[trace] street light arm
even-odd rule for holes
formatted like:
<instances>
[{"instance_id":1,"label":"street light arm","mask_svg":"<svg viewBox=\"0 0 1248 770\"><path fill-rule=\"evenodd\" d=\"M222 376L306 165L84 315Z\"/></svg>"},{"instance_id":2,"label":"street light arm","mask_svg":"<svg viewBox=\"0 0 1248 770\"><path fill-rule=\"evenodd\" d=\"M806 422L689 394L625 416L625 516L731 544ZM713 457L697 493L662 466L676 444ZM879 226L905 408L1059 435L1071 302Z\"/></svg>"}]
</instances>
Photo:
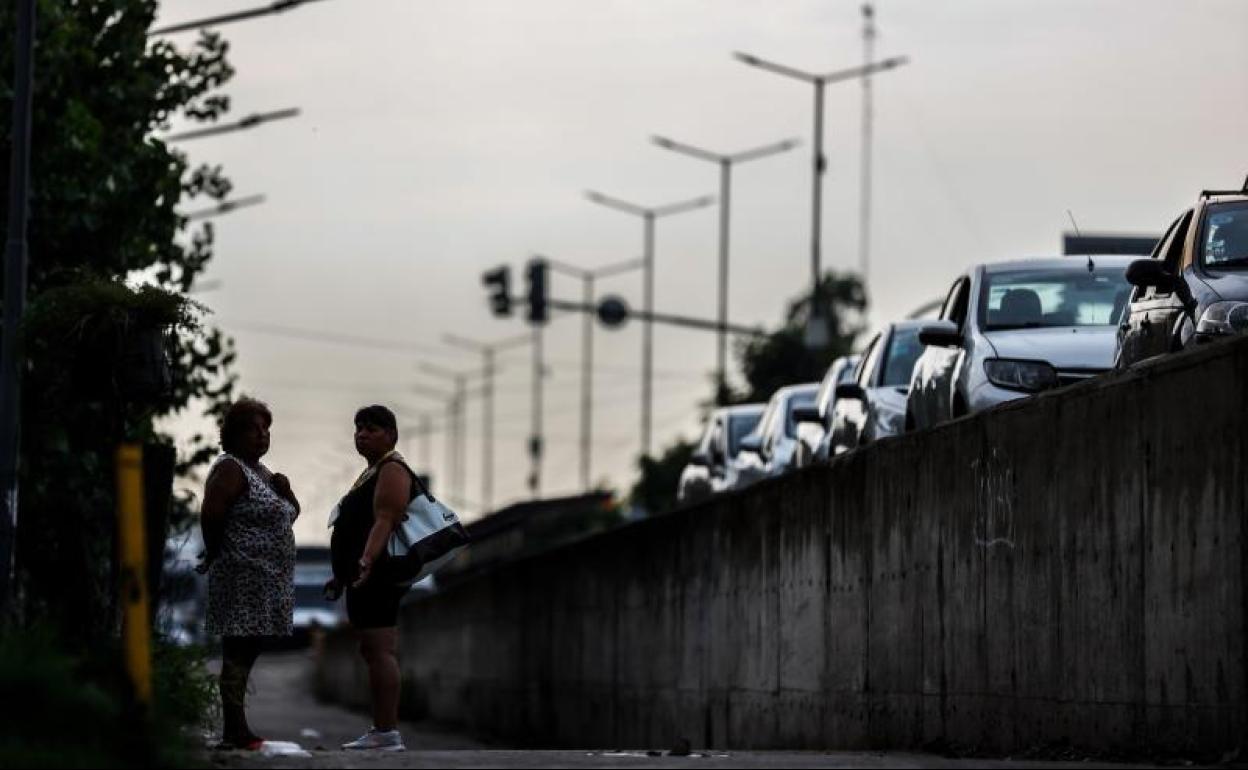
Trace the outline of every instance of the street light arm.
<instances>
[{"instance_id":1,"label":"street light arm","mask_svg":"<svg viewBox=\"0 0 1248 770\"><path fill-rule=\"evenodd\" d=\"M282 12L316 0L278 0L267 6L169 26L148 31L147 36L176 33L206 27L241 21Z\"/></svg>"},{"instance_id":2,"label":"street light arm","mask_svg":"<svg viewBox=\"0 0 1248 770\"><path fill-rule=\"evenodd\" d=\"M187 220L200 220L228 213L240 208L263 204L266 199L264 195L256 195L223 202L212 208L186 214Z\"/></svg>"},{"instance_id":3,"label":"street light arm","mask_svg":"<svg viewBox=\"0 0 1248 770\"><path fill-rule=\"evenodd\" d=\"M296 117L301 113L297 107L265 113L257 113L247 116L236 122L164 136L163 141L167 142L188 140L212 136L253 127L262 123Z\"/></svg>"},{"instance_id":4,"label":"street light arm","mask_svg":"<svg viewBox=\"0 0 1248 770\"><path fill-rule=\"evenodd\" d=\"M800 145L800 140L793 138L768 145L740 152L729 157L730 162L745 162L792 150Z\"/></svg>"},{"instance_id":5,"label":"street light arm","mask_svg":"<svg viewBox=\"0 0 1248 770\"><path fill-rule=\"evenodd\" d=\"M778 74L811 83L815 82L821 78L815 74L802 71L791 67L768 61L752 55L740 52L734 52L733 56L741 62Z\"/></svg>"},{"instance_id":6,"label":"street light arm","mask_svg":"<svg viewBox=\"0 0 1248 770\"><path fill-rule=\"evenodd\" d=\"M638 216L644 216L649 213L647 209L625 201L617 199L591 190L586 192L586 197L592 202Z\"/></svg>"},{"instance_id":7,"label":"street light arm","mask_svg":"<svg viewBox=\"0 0 1248 770\"><path fill-rule=\"evenodd\" d=\"M645 261L640 259L603 266L589 272L595 278L601 278L640 269L645 266Z\"/></svg>"},{"instance_id":8,"label":"street light arm","mask_svg":"<svg viewBox=\"0 0 1248 770\"><path fill-rule=\"evenodd\" d=\"M718 163L728 159L728 156L715 153L661 136L657 135L652 136L652 142L659 147L681 153L699 159Z\"/></svg>"},{"instance_id":9,"label":"street light arm","mask_svg":"<svg viewBox=\"0 0 1248 770\"><path fill-rule=\"evenodd\" d=\"M714 204L715 200L714 196L703 196L697 198L660 207L651 210L654 216L661 217L690 211L706 207Z\"/></svg>"},{"instance_id":10,"label":"street light arm","mask_svg":"<svg viewBox=\"0 0 1248 770\"><path fill-rule=\"evenodd\" d=\"M891 70L909 63L909 58L905 56L888 58L872 64L846 69L820 76L818 80L826 84L855 79L879 72Z\"/></svg>"}]
</instances>

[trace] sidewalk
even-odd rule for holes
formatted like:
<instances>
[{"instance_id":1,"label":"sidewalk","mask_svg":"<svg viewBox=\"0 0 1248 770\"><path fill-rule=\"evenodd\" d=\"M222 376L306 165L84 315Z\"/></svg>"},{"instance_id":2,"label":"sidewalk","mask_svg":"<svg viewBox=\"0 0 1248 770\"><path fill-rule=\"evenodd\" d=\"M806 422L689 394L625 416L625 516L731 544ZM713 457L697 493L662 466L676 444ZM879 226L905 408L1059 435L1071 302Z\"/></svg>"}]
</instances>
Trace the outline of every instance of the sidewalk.
<instances>
[{"instance_id":1,"label":"sidewalk","mask_svg":"<svg viewBox=\"0 0 1248 770\"><path fill-rule=\"evenodd\" d=\"M674 757L658 751L546 750L519 750L496 746L429 724L405 723L400 727L409 751L402 753L368 752L342 752L338 746L359 736L368 726L368 715L317 702L309 687L311 662L306 652L262 655L255 670L248 700L250 726L269 740L295 743L312 756L266 756L250 752L204 752L205 761L214 767L227 768L619 768L820 768L991 768L1004 766L1070 768L1127 767L1088 762L1051 763L1028 761L949 759L932 755L891 752L695 752L689 757Z\"/></svg>"}]
</instances>

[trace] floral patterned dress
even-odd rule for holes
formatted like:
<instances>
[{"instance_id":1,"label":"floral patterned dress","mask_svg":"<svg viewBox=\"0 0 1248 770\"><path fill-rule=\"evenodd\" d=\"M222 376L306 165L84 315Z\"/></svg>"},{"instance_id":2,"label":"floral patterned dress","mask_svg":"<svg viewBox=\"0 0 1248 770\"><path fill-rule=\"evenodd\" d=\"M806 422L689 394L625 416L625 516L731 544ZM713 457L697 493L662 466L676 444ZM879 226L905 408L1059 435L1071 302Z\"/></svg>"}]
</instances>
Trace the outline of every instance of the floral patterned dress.
<instances>
[{"instance_id":1,"label":"floral patterned dress","mask_svg":"<svg viewBox=\"0 0 1248 770\"><path fill-rule=\"evenodd\" d=\"M207 628L209 633L221 636L289 636L293 631L295 543L292 525L297 515L296 506L279 496L265 476L231 454L223 454L214 465L214 470L221 462L234 462L241 468L246 478L247 490L232 505L226 515L220 552L209 566ZM260 465L267 477L273 475Z\"/></svg>"}]
</instances>

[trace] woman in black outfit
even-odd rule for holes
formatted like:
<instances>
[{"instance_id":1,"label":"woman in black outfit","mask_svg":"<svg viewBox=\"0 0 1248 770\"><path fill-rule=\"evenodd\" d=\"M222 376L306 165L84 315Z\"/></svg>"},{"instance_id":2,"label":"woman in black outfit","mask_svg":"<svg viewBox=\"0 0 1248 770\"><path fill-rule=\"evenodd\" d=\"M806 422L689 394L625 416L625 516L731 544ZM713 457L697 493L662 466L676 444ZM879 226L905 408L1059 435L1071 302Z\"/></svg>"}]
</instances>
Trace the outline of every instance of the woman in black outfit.
<instances>
[{"instance_id":1,"label":"woman in black outfit","mask_svg":"<svg viewBox=\"0 0 1248 770\"><path fill-rule=\"evenodd\" d=\"M397 585L388 573L387 541L403 519L407 507L417 492L413 473L395 449L398 439L396 416L383 405L360 408L355 417L355 447L369 465L339 504L337 518L332 522L331 551L334 576L326 587L327 595L336 599L345 587L348 619L361 635L360 653L368 665L374 725L363 737L342 746L348 750L404 751L404 744L396 726L401 677L397 657L397 619L399 603L408 587Z\"/></svg>"}]
</instances>

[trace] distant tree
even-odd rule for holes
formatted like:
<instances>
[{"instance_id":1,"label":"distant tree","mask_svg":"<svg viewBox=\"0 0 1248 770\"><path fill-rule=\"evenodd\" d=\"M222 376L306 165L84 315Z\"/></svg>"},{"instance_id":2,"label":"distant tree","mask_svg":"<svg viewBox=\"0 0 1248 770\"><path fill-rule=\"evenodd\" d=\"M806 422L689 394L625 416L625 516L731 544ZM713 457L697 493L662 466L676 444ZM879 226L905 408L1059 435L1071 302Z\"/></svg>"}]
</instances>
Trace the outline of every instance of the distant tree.
<instances>
[{"instance_id":1,"label":"distant tree","mask_svg":"<svg viewBox=\"0 0 1248 770\"><path fill-rule=\"evenodd\" d=\"M633 505L649 514L656 514L667 510L675 506L677 489L681 473L693 454L695 444L680 439L665 448L659 457L641 456L638 460L640 476L631 491L630 500Z\"/></svg>"},{"instance_id":2,"label":"distant tree","mask_svg":"<svg viewBox=\"0 0 1248 770\"><path fill-rule=\"evenodd\" d=\"M867 306L866 295L859 276L829 272L823 277L819 289L821 315L826 324L828 345L812 350L805 345L805 330L812 307L811 296L807 294L789 303L782 328L765 337L738 340L735 349L747 387L739 392L718 392L715 399L718 404L766 402L777 389L788 385L821 380L830 364L838 357L851 353L864 329L863 314Z\"/></svg>"},{"instance_id":3,"label":"distant tree","mask_svg":"<svg viewBox=\"0 0 1248 770\"><path fill-rule=\"evenodd\" d=\"M863 314L868 304L861 281L856 275L828 272L822 280L819 289L821 316L826 324L828 345L812 350L805 345L805 330L812 306L810 294L804 295L789 302L782 328L764 337L739 340L735 348L746 382L746 389L738 391L713 384L713 400L701 404L702 411L708 412L716 406L741 403L766 402L777 389L791 384L820 381L835 358L851 353L864 329ZM696 445L679 439L658 457L643 456L638 459L639 477L632 490L630 499L634 505L650 513L661 512L674 506L680 476Z\"/></svg>"},{"instance_id":4,"label":"distant tree","mask_svg":"<svg viewBox=\"0 0 1248 770\"><path fill-rule=\"evenodd\" d=\"M211 258L212 225L191 226L183 212L195 198L222 199L231 189L219 166L192 166L184 152L155 136L175 116L214 122L228 110L228 98L216 92L234 74L226 59L227 45L218 35L205 33L185 53L166 40L146 36L157 10L157 0L40 0L38 4L32 129L29 312L24 323L26 366L23 406L18 562L29 618L50 620L86 640L112 624L113 499L112 452L119 439L172 443L158 428L158 419L199 403L214 414L231 394L232 343L218 331L201 327L185 295ZM165 345L171 362L172 388L161 397L136 403L118 397L117 373L124 368L123 343L144 325L168 329ZM0 70L7 79L13 71L14 3L0 5ZM0 88L0 118L3 122L0 178L9 178L12 88ZM179 458L183 472L208 457L210 437L200 436L191 451ZM0 185L0 210L7 210L8 184Z\"/></svg>"}]
</instances>

